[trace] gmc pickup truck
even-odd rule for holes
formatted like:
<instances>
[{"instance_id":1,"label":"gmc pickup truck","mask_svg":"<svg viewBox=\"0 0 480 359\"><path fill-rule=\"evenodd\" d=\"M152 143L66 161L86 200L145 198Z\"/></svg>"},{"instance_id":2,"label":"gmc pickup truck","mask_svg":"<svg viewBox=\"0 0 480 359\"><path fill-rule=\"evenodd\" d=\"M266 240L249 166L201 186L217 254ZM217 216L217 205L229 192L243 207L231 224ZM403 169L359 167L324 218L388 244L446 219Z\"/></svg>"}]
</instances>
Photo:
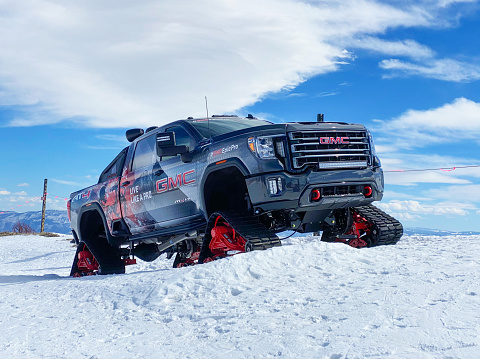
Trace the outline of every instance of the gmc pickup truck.
<instances>
[{"instance_id":1,"label":"gmc pickup truck","mask_svg":"<svg viewBox=\"0 0 480 359\"><path fill-rule=\"evenodd\" d=\"M245 119L234 116L214 116L207 118L180 120L163 126L128 130L126 136L130 144L120 152L101 174L97 184L72 194L67 206L74 237L78 245L71 272L72 276L124 273L126 264L136 263L135 257L151 262L163 253L171 257L176 253L174 267L203 263L234 254L282 245L277 233L290 230L301 233L322 231L321 241L343 242L357 248L394 244L400 239L404 230L399 222L374 206L372 202L381 200L384 192L384 180L380 162L376 154L371 134L363 125L338 122L305 122L275 124L249 116Z\"/></svg>"}]
</instances>

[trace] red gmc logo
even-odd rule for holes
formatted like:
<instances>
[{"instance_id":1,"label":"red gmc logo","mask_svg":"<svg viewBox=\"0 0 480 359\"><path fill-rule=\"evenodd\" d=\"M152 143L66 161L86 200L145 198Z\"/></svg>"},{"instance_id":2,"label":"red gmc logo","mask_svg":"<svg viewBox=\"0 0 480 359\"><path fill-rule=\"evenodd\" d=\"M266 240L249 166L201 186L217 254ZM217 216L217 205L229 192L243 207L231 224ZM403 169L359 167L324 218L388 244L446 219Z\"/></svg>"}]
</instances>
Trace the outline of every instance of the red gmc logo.
<instances>
[{"instance_id":1,"label":"red gmc logo","mask_svg":"<svg viewBox=\"0 0 480 359\"><path fill-rule=\"evenodd\" d=\"M349 139L349 137L320 137L319 142L320 140L320 144L350 144Z\"/></svg>"},{"instance_id":2,"label":"red gmc logo","mask_svg":"<svg viewBox=\"0 0 480 359\"><path fill-rule=\"evenodd\" d=\"M161 193L175 189L180 187L184 185L192 184L196 182L195 178L188 179L185 177L195 173L195 170L189 170L189 171L176 175L176 177L169 177L161 179L156 182L156 189L157 193Z\"/></svg>"}]
</instances>

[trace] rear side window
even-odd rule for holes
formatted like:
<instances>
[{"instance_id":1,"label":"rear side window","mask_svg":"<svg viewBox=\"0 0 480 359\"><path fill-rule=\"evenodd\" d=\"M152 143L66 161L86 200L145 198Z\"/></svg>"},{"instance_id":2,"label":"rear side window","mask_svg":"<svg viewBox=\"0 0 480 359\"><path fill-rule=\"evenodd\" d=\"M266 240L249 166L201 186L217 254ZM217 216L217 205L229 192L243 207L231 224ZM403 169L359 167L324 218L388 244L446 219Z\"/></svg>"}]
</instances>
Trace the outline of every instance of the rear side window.
<instances>
[{"instance_id":1,"label":"rear side window","mask_svg":"<svg viewBox=\"0 0 480 359\"><path fill-rule=\"evenodd\" d=\"M120 152L117 156L104 170L100 176L98 183L101 183L116 177L119 177L121 174L126 156L127 148L126 148Z\"/></svg>"},{"instance_id":2,"label":"rear side window","mask_svg":"<svg viewBox=\"0 0 480 359\"><path fill-rule=\"evenodd\" d=\"M157 160L156 151L156 136L150 136L146 138L139 141L136 146L132 167L132 171L133 170L154 164Z\"/></svg>"}]
</instances>

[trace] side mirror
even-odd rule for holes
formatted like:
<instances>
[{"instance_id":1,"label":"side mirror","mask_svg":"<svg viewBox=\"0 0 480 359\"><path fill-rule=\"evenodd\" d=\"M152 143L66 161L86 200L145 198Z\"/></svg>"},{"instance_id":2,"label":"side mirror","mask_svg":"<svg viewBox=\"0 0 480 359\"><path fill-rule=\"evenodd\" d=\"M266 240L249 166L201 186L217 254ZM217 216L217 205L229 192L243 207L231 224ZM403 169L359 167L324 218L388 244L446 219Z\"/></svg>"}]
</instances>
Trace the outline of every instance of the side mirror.
<instances>
[{"instance_id":1,"label":"side mirror","mask_svg":"<svg viewBox=\"0 0 480 359\"><path fill-rule=\"evenodd\" d=\"M187 163L191 162L193 159L193 153L189 152L186 152L181 154L181 158L182 162Z\"/></svg>"},{"instance_id":2,"label":"side mirror","mask_svg":"<svg viewBox=\"0 0 480 359\"><path fill-rule=\"evenodd\" d=\"M126 137L129 142L132 142L137 138L144 134L144 130L142 129L131 129L126 131Z\"/></svg>"},{"instance_id":3,"label":"side mirror","mask_svg":"<svg viewBox=\"0 0 480 359\"><path fill-rule=\"evenodd\" d=\"M156 141L157 145L156 147L158 157L169 156L175 156L179 154L184 154L188 152L188 147L184 145L180 146L176 146L175 141L175 136L174 132L166 132L162 133L158 133Z\"/></svg>"}]
</instances>

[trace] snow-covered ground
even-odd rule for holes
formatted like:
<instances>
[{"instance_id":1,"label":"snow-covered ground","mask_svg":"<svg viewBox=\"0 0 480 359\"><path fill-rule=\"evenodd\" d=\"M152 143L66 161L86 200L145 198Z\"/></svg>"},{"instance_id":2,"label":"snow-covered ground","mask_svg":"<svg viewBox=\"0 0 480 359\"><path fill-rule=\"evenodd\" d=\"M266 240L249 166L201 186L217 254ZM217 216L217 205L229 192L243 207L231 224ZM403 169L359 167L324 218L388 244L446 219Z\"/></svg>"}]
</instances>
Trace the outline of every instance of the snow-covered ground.
<instances>
[{"instance_id":1,"label":"snow-covered ground","mask_svg":"<svg viewBox=\"0 0 480 359\"><path fill-rule=\"evenodd\" d=\"M207 264L180 269L171 269L172 261L163 257L151 263L142 262L127 268L127 274L78 278L68 278L75 249L65 238L47 238L35 236L0 237L0 358L7 358L253 358L480 358L480 236L446 237L405 237L395 246L357 250L342 244L324 243L313 237L287 239L283 247L240 255Z\"/></svg>"}]
</instances>

